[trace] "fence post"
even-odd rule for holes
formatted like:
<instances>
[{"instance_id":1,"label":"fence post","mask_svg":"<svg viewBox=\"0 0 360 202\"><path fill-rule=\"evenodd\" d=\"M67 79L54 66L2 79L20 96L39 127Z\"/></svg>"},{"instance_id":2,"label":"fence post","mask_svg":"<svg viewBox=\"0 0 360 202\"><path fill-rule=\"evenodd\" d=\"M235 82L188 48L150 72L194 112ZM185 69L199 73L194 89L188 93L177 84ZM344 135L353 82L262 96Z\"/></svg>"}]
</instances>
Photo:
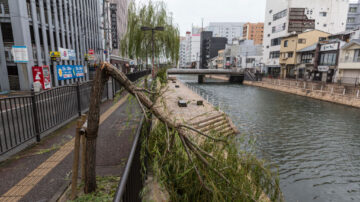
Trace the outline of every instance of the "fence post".
<instances>
[{"instance_id":1,"label":"fence post","mask_svg":"<svg viewBox=\"0 0 360 202\"><path fill-rule=\"evenodd\" d=\"M39 142L41 141L39 127L38 116L36 102L36 97L33 87L31 90L32 105L34 118L35 129L36 137L36 141Z\"/></svg>"},{"instance_id":2,"label":"fence post","mask_svg":"<svg viewBox=\"0 0 360 202\"><path fill-rule=\"evenodd\" d=\"M334 91L334 87L332 87L331 92L332 95Z\"/></svg>"},{"instance_id":3,"label":"fence post","mask_svg":"<svg viewBox=\"0 0 360 202\"><path fill-rule=\"evenodd\" d=\"M357 98L359 98L359 96L360 90L358 88L357 93Z\"/></svg>"},{"instance_id":4,"label":"fence post","mask_svg":"<svg viewBox=\"0 0 360 202\"><path fill-rule=\"evenodd\" d=\"M346 89L344 87L343 94L344 96L346 92Z\"/></svg>"},{"instance_id":5,"label":"fence post","mask_svg":"<svg viewBox=\"0 0 360 202\"><path fill-rule=\"evenodd\" d=\"M79 118L82 114L81 105L81 101L80 88L80 84L81 83L77 82L76 88L77 96L78 106L78 110Z\"/></svg>"},{"instance_id":6,"label":"fence post","mask_svg":"<svg viewBox=\"0 0 360 202\"><path fill-rule=\"evenodd\" d=\"M304 89L306 89L306 82L304 82Z\"/></svg>"}]
</instances>

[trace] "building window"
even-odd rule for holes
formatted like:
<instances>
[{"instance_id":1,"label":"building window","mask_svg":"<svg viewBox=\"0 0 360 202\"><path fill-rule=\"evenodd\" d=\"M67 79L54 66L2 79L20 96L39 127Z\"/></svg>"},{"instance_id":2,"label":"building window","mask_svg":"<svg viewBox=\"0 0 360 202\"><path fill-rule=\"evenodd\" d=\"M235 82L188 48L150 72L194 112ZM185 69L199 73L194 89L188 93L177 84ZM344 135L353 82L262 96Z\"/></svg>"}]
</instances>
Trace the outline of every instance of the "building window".
<instances>
[{"instance_id":1,"label":"building window","mask_svg":"<svg viewBox=\"0 0 360 202\"><path fill-rule=\"evenodd\" d=\"M350 7L349 9L349 13L356 13L357 11L357 7Z\"/></svg>"},{"instance_id":2,"label":"building window","mask_svg":"<svg viewBox=\"0 0 360 202\"><path fill-rule=\"evenodd\" d=\"M319 37L319 41L326 41L327 38L325 37Z\"/></svg>"},{"instance_id":3,"label":"building window","mask_svg":"<svg viewBox=\"0 0 360 202\"><path fill-rule=\"evenodd\" d=\"M287 9L284 10L279 12L273 15L273 21L275 21L284 17L287 15Z\"/></svg>"},{"instance_id":4,"label":"building window","mask_svg":"<svg viewBox=\"0 0 360 202\"><path fill-rule=\"evenodd\" d=\"M320 65L336 65L336 58L337 54L335 53L323 53L322 55L321 53L320 60Z\"/></svg>"},{"instance_id":5,"label":"building window","mask_svg":"<svg viewBox=\"0 0 360 202\"><path fill-rule=\"evenodd\" d=\"M280 51L274 51L270 52L269 58L279 58L280 54Z\"/></svg>"},{"instance_id":6,"label":"building window","mask_svg":"<svg viewBox=\"0 0 360 202\"><path fill-rule=\"evenodd\" d=\"M271 42L271 46L277 46L281 44L281 38L274 38L276 39L272 39Z\"/></svg>"},{"instance_id":7,"label":"building window","mask_svg":"<svg viewBox=\"0 0 360 202\"><path fill-rule=\"evenodd\" d=\"M327 16L327 12L320 12L320 16L325 17Z\"/></svg>"},{"instance_id":8,"label":"building window","mask_svg":"<svg viewBox=\"0 0 360 202\"><path fill-rule=\"evenodd\" d=\"M357 49L354 51L354 55L353 62L360 62L360 49Z\"/></svg>"},{"instance_id":9,"label":"building window","mask_svg":"<svg viewBox=\"0 0 360 202\"><path fill-rule=\"evenodd\" d=\"M288 58L292 58L293 56L293 52L288 52L287 54Z\"/></svg>"},{"instance_id":10,"label":"building window","mask_svg":"<svg viewBox=\"0 0 360 202\"><path fill-rule=\"evenodd\" d=\"M271 22L269 22L268 25L271 25Z\"/></svg>"},{"instance_id":11,"label":"building window","mask_svg":"<svg viewBox=\"0 0 360 202\"><path fill-rule=\"evenodd\" d=\"M322 25L325 27L327 27L327 24Z\"/></svg>"},{"instance_id":12,"label":"building window","mask_svg":"<svg viewBox=\"0 0 360 202\"><path fill-rule=\"evenodd\" d=\"M355 18L353 17L349 17L347 21L349 23L355 23Z\"/></svg>"},{"instance_id":13,"label":"building window","mask_svg":"<svg viewBox=\"0 0 360 202\"><path fill-rule=\"evenodd\" d=\"M285 40L284 43L284 47L288 47L288 40Z\"/></svg>"},{"instance_id":14,"label":"building window","mask_svg":"<svg viewBox=\"0 0 360 202\"><path fill-rule=\"evenodd\" d=\"M303 54L301 57L301 63L312 63L313 54L311 53L306 53L308 54Z\"/></svg>"},{"instance_id":15,"label":"building window","mask_svg":"<svg viewBox=\"0 0 360 202\"><path fill-rule=\"evenodd\" d=\"M305 44L306 43L306 39L298 39L298 43L301 44Z\"/></svg>"}]
</instances>

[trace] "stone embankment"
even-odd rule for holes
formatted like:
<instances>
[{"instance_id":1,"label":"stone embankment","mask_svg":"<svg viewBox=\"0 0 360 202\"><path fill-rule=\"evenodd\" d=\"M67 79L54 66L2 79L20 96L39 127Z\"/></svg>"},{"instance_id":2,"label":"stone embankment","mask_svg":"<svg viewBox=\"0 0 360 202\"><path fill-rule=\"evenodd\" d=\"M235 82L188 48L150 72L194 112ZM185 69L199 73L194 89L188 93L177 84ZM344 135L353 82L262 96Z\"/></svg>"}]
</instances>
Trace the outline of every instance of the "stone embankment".
<instances>
[{"instance_id":1,"label":"stone embankment","mask_svg":"<svg viewBox=\"0 0 360 202\"><path fill-rule=\"evenodd\" d=\"M290 80L268 79L263 79L263 81L244 81L244 85L256 86L279 91L298 95L320 100L360 108L360 88L352 86L346 86L334 84L327 84L310 82L296 81Z\"/></svg>"},{"instance_id":2,"label":"stone embankment","mask_svg":"<svg viewBox=\"0 0 360 202\"><path fill-rule=\"evenodd\" d=\"M214 107L211 103L207 102L204 98L194 92L190 89L184 84L174 78L173 79L174 83L170 82L168 83L166 92L162 96L157 104L164 109L168 116L173 120L178 123L185 123L194 127L206 133L213 131L220 134L225 135L233 135L238 133L237 129L232 122L226 115L225 113L221 111ZM187 107L178 107L178 100L183 100L187 102ZM202 105L198 105L196 101L202 101Z\"/></svg>"}]
</instances>

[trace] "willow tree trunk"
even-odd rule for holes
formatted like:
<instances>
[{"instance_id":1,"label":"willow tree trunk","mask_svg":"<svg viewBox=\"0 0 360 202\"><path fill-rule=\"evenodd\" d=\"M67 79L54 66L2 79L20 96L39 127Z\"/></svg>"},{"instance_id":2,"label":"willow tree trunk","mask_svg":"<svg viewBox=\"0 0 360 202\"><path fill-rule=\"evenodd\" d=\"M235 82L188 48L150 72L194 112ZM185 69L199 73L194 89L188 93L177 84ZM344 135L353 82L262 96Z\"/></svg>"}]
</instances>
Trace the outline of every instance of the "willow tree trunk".
<instances>
[{"instance_id":1,"label":"willow tree trunk","mask_svg":"<svg viewBox=\"0 0 360 202\"><path fill-rule=\"evenodd\" d=\"M91 94L89 111L88 116L88 127L86 133L86 144L85 167L85 182L84 193L90 193L96 191L96 142L98 133L100 116L100 107L103 89L104 85L107 81L108 77L106 75L105 71L103 71L103 64L101 68L97 68L96 73L95 79L93 81L92 91Z\"/></svg>"}]
</instances>

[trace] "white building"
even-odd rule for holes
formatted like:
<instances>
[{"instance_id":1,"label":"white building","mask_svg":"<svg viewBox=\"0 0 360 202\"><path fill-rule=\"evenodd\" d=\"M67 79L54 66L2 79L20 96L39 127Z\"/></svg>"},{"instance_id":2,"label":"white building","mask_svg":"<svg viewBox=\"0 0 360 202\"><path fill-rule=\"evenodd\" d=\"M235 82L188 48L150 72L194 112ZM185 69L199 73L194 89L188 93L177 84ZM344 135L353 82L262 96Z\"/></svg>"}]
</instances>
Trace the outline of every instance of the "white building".
<instances>
[{"instance_id":1,"label":"white building","mask_svg":"<svg viewBox=\"0 0 360 202\"><path fill-rule=\"evenodd\" d=\"M186 56L185 52L186 54L186 39L185 37L181 37L180 39L180 43L179 58L179 68L182 68L186 66L186 59L185 54Z\"/></svg>"},{"instance_id":2,"label":"white building","mask_svg":"<svg viewBox=\"0 0 360 202\"><path fill-rule=\"evenodd\" d=\"M191 32L186 32L186 37L181 37L180 44L180 67L190 67L194 65L197 68L199 68L200 56L200 38L201 38L200 34L191 34Z\"/></svg>"},{"instance_id":3,"label":"white building","mask_svg":"<svg viewBox=\"0 0 360 202\"><path fill-rule=\"evenodd\" d=\"M201 38L200 34L192 34L191 39L191 59L190 57L191 63L196 63L196 68L199 68L200 58L200 38Z\"/></svg>"},{"instance_id":4,"label":"white building","mask_svg":"<svg viewBox=\"0 0 360 202\"><path fill-rule=\"evenodd\" d=\"M264 34L263 47L264 45L264 61L269 74L275 74L280 72L279 58L281 38L293 32L300 33L308 29L316 29L333 34L341 32L345 30L349 5L349 0L267 0L265 15Z\"/></svg>"},{"instance_id":5,"label":"white building","mask_svg":"<svg viewBox=\"0 0 360 202\"><path fill-rule=\"evenodd\" d=\"M228 40L228 44L231 44L233 38L242 38L243 32L243 25L246 23L240 22L210 22L208 28L207 26L206 31L212 31L213 33L213 37L226 37Z\"/></svg>"}]
</instances>

